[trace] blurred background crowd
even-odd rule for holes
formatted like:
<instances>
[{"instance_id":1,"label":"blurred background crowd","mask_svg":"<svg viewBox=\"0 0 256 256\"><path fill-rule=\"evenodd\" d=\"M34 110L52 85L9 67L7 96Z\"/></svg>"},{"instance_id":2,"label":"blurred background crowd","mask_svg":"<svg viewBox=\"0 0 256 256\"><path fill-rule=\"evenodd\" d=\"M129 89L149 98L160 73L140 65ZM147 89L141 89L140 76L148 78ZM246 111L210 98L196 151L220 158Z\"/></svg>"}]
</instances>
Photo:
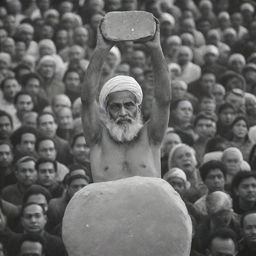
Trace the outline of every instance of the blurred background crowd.
<instances>
[{"instance_id":1,"label":"blurred background crowd","mask_svg":"<svg viewBox=\"0 0 256 256\"><path fill-rule=\"evenodd\" d=\"M90 169L90 150L84 138L82 128L80 91L84 75L96 44L97 27L106 13L112 11L144 10L152 13L159 20L162 46L170 74L172 96L169 125L161 149L162 178L171 184L184 200L193 223L193 239L191 256L207 255L212 256L256 256L256 28L255 0L83 0L2 0L0 4L0 211L0 256L61 256L66 254L61 237L61 224L65 209L69 201L76 192L93 181ZM102 71L101 84L116 75L130 75L138 81L144 93L142 112L145 121L149 119L154 96L153 75L149 54L142 43L128 41L118 43L112 48Z\"/></svg>"}]
</instances>

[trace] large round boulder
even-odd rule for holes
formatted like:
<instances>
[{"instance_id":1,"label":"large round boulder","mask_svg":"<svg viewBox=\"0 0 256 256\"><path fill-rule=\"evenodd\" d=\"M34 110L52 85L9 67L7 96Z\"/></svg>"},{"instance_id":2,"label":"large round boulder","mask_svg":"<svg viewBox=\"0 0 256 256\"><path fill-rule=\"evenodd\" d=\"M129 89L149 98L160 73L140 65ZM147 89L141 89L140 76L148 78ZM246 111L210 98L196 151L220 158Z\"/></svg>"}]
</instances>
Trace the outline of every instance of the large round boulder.
<instances>
[{"instance_id":1,"label":"large round boulder","mask_svg":"<svg viewBox=\"0 0 256 256\"><path fill-rule=\"evenodd\" d=\"M192 232L192 224L185 205L180 197L166 181L158 178L136 177L113 181L91 184L78 192L71 200L67 207L63 221L63 239L69 256L161 256L188 256L190 251Z\"/></svg>"}]
</instances>

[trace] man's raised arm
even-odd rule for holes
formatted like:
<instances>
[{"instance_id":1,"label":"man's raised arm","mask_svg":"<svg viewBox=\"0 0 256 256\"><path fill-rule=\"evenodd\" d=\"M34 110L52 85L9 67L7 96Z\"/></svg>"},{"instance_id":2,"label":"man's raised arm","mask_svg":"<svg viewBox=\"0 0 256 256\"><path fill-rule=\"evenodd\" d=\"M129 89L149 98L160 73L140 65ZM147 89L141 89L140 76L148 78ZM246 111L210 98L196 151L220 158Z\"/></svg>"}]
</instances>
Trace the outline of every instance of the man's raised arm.
<instances>
[{"instance_id":1,"label":"man's raised arm","mask_svg":"<svg viewBox=\"0 0 256 256\"><path fill-rule=\"evenodd\" d=\"M82 84L81 98L82 102L82 118L84 133L87 142L91 145L95 143L101 132L100 127L99 107L96 98L98 94L101 73L104 62L109 52L113 45L113 43L105 40L101 33L100 28L98 28L97 35L97 44L94 52L91 58L87 71L86 71L84 80Z\"/></svg>"},{"instance_id":2,"label":"man's raised arm","mask_svg":"<svg viewBox=\"0 0 256 256\"><path fill-rule=\"evenodd\" d=\"M153 67L154 79L154 86L155 98L152 105L151 117L149 123L149 136L151 141L156 144L161 143L166 129L168 125L169 117L169 112L171 97L171 86L170 88L171 83L169 78L169 74L167 64L163 54L160 42L160 33L159 24L157 21L157 26L156 33L153 39L147 42L146 41L146 45L149 49L151 55L151 59Z\"/></svg>"}]
</instances>

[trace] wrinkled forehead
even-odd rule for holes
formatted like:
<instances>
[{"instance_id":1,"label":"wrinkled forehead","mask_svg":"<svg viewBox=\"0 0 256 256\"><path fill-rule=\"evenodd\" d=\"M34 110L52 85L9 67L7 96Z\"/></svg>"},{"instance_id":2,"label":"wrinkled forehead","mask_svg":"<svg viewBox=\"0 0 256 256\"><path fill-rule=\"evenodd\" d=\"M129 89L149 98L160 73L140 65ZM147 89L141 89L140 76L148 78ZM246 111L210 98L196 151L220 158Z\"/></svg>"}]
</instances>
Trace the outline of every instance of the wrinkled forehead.
<instances>
[{"instance_id":1,"label":"wrinkled forehead","mask_svg":"<svg viewBox=\"0 0 256 256\"><path fill-rule=\"evenodd\" d=\"M131 92L129 91L121 91L117 92L113 92L109 94L106 100L106 106L109 106L110 104L117 103L132 102L136 104L137 102L136 96Z\"/></svg>"}]
</instances>

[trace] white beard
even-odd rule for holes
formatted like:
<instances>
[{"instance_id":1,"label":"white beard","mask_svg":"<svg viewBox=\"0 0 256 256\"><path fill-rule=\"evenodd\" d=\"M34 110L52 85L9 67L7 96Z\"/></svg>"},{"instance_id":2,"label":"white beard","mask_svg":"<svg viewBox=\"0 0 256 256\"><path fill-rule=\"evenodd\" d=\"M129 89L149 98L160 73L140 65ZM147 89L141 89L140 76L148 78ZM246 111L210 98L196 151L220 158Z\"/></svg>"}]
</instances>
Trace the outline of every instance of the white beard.
<instances>
[{"instance_id":1,"label":"white beard","mask_svg":"<svg viewBox=\"0 0 256 256\"><path fill-rule=\"evenodd\" d=\"M103 114L103 121L111 137L116 141L121 143L128 142L132 141L138 134L141 129L142 129L143 125L141 113L139 110L135 119L133 119L131 123L122 124L118 124L114 121L110 119L108 114Z\"/></svg>"}]
</instances>

